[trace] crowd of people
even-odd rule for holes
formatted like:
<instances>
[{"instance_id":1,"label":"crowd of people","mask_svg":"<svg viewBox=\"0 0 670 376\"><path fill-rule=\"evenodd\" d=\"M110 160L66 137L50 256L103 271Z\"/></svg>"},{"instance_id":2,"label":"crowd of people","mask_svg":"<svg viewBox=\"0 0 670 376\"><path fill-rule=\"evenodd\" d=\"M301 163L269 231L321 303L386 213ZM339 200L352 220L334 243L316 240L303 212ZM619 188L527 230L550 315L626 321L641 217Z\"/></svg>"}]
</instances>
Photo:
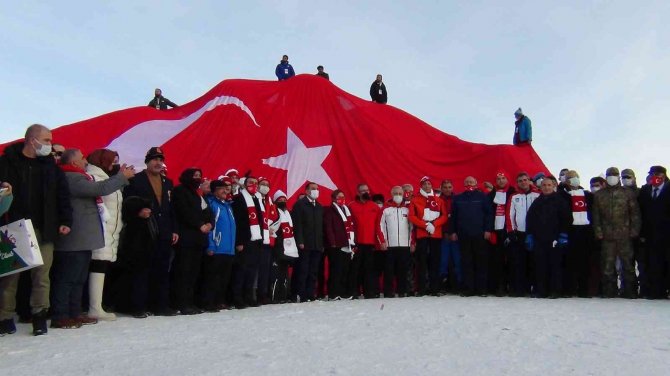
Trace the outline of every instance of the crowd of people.
<instances>
[{"instance_id":1,"label":"crowd of people","mask_svg":"<svg viewBox=\"0 0 670 376\"><path fill-rule=\"evenodd\" d=\"M279 303L364 298L368 299L450 294L550 298L583 297L668 299L670 274L670 187L664 166L652 166L643 186L638 189L634 171L608 168L605 176L590 179L590 191L582 187L578 172L564 168L558 175L499 172L488 189L471 176L464 179L462 192L457 194L456 182L422 177L415 192L411 183L393 187L388 194L371 191L367 183L357 184L355 198L337 189L325 200L317 184L308 181L298 199L289 208L289 197L280 190L272 190L270 179L230 169L213 181L203 180L202 170L193 167L181 172L177 186L166 175L165 155L160 147L152 147L145 155L146 170L139 172L121 163L117 152L99 148L85 157L80 150L53 144L51 130L37 123L27 129L24 141L8 146L0 158L0 204L2 225L26 218L32 221L44 264L24 272L0 277L0 335L16 332L15 313L22 322L32 322L34 335L46 334L49 317L53 328L72 329L104 320L115 320L117 312L135 317L187 315Z\"/></svg>"}]
</instances>

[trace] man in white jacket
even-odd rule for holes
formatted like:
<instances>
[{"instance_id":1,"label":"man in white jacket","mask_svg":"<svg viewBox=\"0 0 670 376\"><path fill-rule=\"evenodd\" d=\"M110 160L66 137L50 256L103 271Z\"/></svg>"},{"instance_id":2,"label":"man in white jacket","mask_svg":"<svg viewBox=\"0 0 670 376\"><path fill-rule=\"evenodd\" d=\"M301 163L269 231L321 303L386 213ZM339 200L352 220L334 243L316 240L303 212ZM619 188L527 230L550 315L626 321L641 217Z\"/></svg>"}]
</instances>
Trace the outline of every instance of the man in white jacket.
<instances>
[{"instance_id":1,"label":"man in white jacket","mask_svg":"<svg viewBox=\"0 0 670 376\"><path fill-rule=\"evenodd\" d=\"M509 219L508 234L506 242L510 248L511 273L510 280L510 296L524 296L529 293L529 285L527 269L529 255L524 246L526 231L526 215L532 203L540 194L531 184L530 178L527 173L523 172L517 175L518 192L511 196L509 206Z\"/></svg>"},{"instance_id":2,"label":"man in white jacket","mask_svg":"<svg viewBox=\"0 0 670 376\"><path fill-rule=\"evenodd\" d=\"M410 266L411 254L414 250L415 240L413 236L412 225L408 219L409 209L404 203L403 187L398 186L394 186L391 191L392 202L386 204L381 213L379 224L382 237L381 242L381 249L387 252L386 257L384 276L384 297L389 298L394 297L393 284L395 279L397 286L396 291L399 297L407 297L408 281L406 277Z\"/></svg>"}]
</instances>

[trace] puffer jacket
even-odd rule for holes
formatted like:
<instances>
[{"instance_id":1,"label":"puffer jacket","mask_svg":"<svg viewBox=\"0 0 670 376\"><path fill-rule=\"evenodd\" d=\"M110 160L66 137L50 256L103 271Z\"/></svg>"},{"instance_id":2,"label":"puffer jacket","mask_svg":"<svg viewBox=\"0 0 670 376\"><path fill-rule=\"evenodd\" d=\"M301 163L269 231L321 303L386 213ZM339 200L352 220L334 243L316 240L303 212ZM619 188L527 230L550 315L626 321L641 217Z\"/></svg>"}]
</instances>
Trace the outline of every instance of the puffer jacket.
<instances>
[{"instance_id":1,"label":"puffer jacket","mask_svg":"<svg viewBox=\"0 0 670 376\"><path fill-rule=\"evenodd\" d=\"M93 260L111 261L112 262L116 261L120 235L123 226L122 217L122 210L123 198L122 191L118 190L106 196L102 197L103 203L107 211L107 219L105 223L103 232L105 244L103 248L93 250L92 255ZM109 179L109 176L100 168L89 163L86 170L89 175L93 176L95 181L103 181Z\"/></svg>"}]
</instances>

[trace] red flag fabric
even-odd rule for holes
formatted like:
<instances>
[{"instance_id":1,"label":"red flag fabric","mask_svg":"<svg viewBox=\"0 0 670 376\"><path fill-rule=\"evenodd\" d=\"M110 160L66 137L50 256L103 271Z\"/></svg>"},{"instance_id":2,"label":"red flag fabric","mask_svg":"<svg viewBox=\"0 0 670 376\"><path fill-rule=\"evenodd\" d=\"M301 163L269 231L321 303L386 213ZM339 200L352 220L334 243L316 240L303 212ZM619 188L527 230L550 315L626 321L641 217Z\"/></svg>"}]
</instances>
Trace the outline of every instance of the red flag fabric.
<instances>
[{"instance_id":1,"label":"red flag fabric","mask_svg":"<svg viewBox=\"0 0 670 376\"><path fill-rule=\"evenodd\" d=\"M359 98L340 89L331 82L312 75L300 75L285 81L266 81L235 79L223 81L201 97L172 110L162 111L146 106L122 110L57 128L53 132L54 142L81 149L86 154L100 147L118 151L121 161L143 169L145 152L152 146L161 146L174 178L187 167L201 167L204 176L214 179L231 168L269 178L272 192L282 189L293 202L303 190L307 181L316 182L322 189L320 201L329 202L329 191L340 188L352 198L358 183L367 182L373 191L389 196L391 186L409 183L417 186L420 178L426 175L436 178L436 182L444 178L453 179L457 190L466 176L471 175L480 180L494 180L498 171L535 173L549 171L531 146L489 145L466 142L436 129L413 116L390 105L383 105Z\"/></svg>"}]
</instances>

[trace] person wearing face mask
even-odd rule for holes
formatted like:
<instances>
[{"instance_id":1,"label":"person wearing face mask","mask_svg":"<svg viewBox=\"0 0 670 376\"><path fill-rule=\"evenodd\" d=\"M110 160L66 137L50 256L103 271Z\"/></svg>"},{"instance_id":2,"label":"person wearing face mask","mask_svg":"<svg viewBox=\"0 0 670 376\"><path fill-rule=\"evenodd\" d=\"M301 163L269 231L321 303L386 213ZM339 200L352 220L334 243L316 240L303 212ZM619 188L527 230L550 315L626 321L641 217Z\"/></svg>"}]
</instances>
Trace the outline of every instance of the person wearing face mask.
<instances>
[{"instance_id":1,"label":"person wearing face mask","mask_svg":"<svg viewBox=\"0 0 670 376\"><path fill-rule=\"evenodd\" d=\"M564 168L560 170L558 180L558 186L557 191L568 191L569 189L568 183L567 180L568 179L566 175L569 170L568 168Z\"/></svg>"},{"instance_id":2,"label":"person wearing face mask","mask_svg":"<svg viewBox=\"0 0 670 376\"><path fill-rule=\"evenodd\" d=\"M508 247L504 245L509 243L506 238L507 234L507 224L510 220L507 208L510 203L511 196L515 193L515 189L509 184L507 176L504 172L499 172L496 176L496 181L495 188L488 195L494 215L494 236L491 242L492 244L488 268L489 272L488 281L489 292L498 296L504 296L508 291L507 287L508 285L509 256Z\"/></svg>"},{"instance_id":3,"label":"person wearing face mask","mask_svg":"<svg viewBox=\"0 0 670 376\"><path fill-rule=\"evenodd\" d=\"M278 219L278 213L273 201L269 194L270 190L270 180L264 177L259 177L258 182L258 191L261 195L265 209L265 218L268 227L271 231L270 236L263 239L263 245L260 257L257 285L257 298L260 305L267 304L270 302L268 291L270 287L270 277L272 262L272 249L275 243L276 235L272 233L272 224Z\"/></svg>"},{"instance_id":4,"label":"person wearing face mask","mask_svg":"<svg viewBox=\"0 0 670 376\"><path fill-rule=\"evenodd\" d=\"M408 293L408 282L406 278L410 264L411 254L415 249L415 239L413 235L413 227L409 219L409 208L404 205L404 199L402 187L396 186L391 189L392 201L387 204L380 213L380 219L378 220L380 231L381 250L386 251L385 267L384 272L384 298L391 298L397 295L399 297L406 297ZM394 292L394 282L396 287Z\"/></svg>"},{"instance_id":5,"label":"person wearing face mask","mask_svg":"<svg viewBox=\"0 0 670 376\"><path fill-rule=\"evenodd\" d=\"M590 189L591 193L595 194L598 191L606 187L607 185L606 180L603 178L599 176L590 179Z\"/></svg>"},{"instance_id":6,"label":"person wearing face mask","mask_svg":"<svg viewBox=\"0 0 670 376\"><path fill-rule=\"evenodd\" d=\"M644 290L640 289L645 297L652 299L664 299L668 297L668 290L670 286L670 186L668 182L666 167L661 166L651 166L649 173L650 177L649 183L641 188L638 198L642 215L642 229L640 240L646 250L646 254L641 257L643 261L639 266L641 272L639 276L642 280L644 270L647 283Z\"/></svg>"},{"instance_id":7,"label":"person wearing face mask","mask_svg":"<svg viewBox=\"0 0 670 376\"><path fill-rule=\"evenodd\" d=\"M287 199L286 194L279 189L274 195L273 199L277 207L277 211L279 216L277 220L273 225L275 229L276 238L273 249L273 259L276 266L276 272L272 281L270 291L270 296L273 303L287 303L289 296L289 291L290 281L288 277L288 273L289 267L293 267L299 256L298 249L294 235L293 219L287 205Z\"/></svg>"},{"instance_id":8,"label":"person wearing face mask","mask_svg":"<svg viewBox=\"0 0 670 376\"><path fill-rule=\"evenodd\" d=\"M562 293L563 250L568 244L568 233L572 220L568 202L556 192L557 180L552 175L544 178L541 185L541 195L534 200L528 211L526 219L527 234L525 240L525 244L528 250L534 254L535 268L535 278L534 295L539 298L559 298Z\"/></svg>"},{"instance_id":9,"label":"person wearing face mask","mask_svg":"<svg viewBox=\"0 0 670 376\"><path fill-rule=\"evenodd\" d=\"M591 263L594 258L592 254L595 249L592 221L593 194L583 188L580 184L579 174L575 170L570 170L565 174L567 190L557 190L570 206L573 221L568 234L569 243L567 248L564 288L565 295L570 296L589 297L589 278L592 267Z\"/></svg>"},{"instance_id":10,"label":"person wearing face mask","mask_svg":"<svg viewBox=\"0 0 670 376\"><path fill-rule=\"evenodd\" d=\"M32 284L30 291L30 309L33 315L33 333L36 335L47 334L47 312L49 307L50 283L49 275L53 259L54 244L57 239L68 234L72 225L72 209L68 184L63 171L59 169L51 156L52 146L52 133L47 127L35 123L26 130L24 141L7 146L0 158L0 182L7 183L12 186L13 202L7 213L0 218L0 225L5 225L21 219L31 219L44 264L28 271ZM16 295L20 272L0 278L0 335L15 333L16 329L13 318L16 307Z\"/></svg>"},{"instance_id":11,"label":"person wearing face mask","mask_svg":"<svg viewBox=\"0 0 670 376\"><path fill-rule=\"evenodd\" d=\"M208 235L213 226L212 212L207 202L201 194L201 187L203 183L202 172L199 168L188 168L182 172L179 178L180 184L174 190L173 204L179 230L179 240L176 244L173 274L174 286L174 305L182 315L190 315L203 312L195 306L195 290L199 275L203 256L208 246Z\"/></svg>"},{"instance_id":12,"label":"person wearing face mask","mask_svg":"<svg viewBox=\"0 0 670 376\"><path fill-rule=\"evenodd\" d=\"M544 179L546 175L542 172L538 172L533 176L532 181L534 185L538 190L540 189L542 180Z\"/></svg>"},{"instance_id":13,"label":"person wearing face mask","mask_svg":"<svg viewBox=\"0 0 670 376\"><path fill-rule=\"evenodd\" d=\"M639 297L647 297L649 289L648 270L648 252L640 237L633 239L634 262L638 273ZM637 185L635 173L632 169L626 168L621 171L621 181L623 186L628 189L631 190L638 199L638 203L640 203L639 196L640 189ZM616 267L620 270L620 261Z\"/></svg>"},{"instance_id":14,"label":"person wearing face mask","mask_svg":"<svg viewBox=\"0 0 670 376\"><path fill-rule=\"evenodd\" d=\"M626 168L628 169L623 169L621 172L621 181L623 186L627 188L631 189L635 192L636 196L639 192L639 189L637 185L636 178L635 174L633 170Z\"/></svg>"},{"instance_id":15,"label":"person wearing face mask","mask_svg":"<svg viewBox=\"0 0 670 376\"><path fill-rule=\"evenodd\" d=\"M494 228L494 218L491 203L486 194L477 189L477 180L470 175L464 181L465 192L453 197L452 208L448 231L452 241L459 241L461 251L464 282L464 288L461 295L466 296L480 295L485 296L487 291L488 261L488 241Z\"/></svg>"},{"instance_id":16,"label":"person wearing face mask","mask_svg":"<svg viewBox=\"0 0 670 376\"><path fill-rule=\"evenodd\" d=\"M104 228L105 222L110 219L102 197L109 195L129 184L129 179L135 176L134 169L121 166L118 173L105 180L97 181L86 172L87 161L79 149L66 149L61 160L61 168L64 172L69 185L71 205L73 209L73 226L69 235L58 239L55 246L54 259L52 274L53 291L51 296L52 308L52 318L51 327L69 329L97 323L97 318L82 316L81 308L83 288L88 276L92 251L105 247Z\"/></svg>"},{"instance_id":17,"label":"person wearing face mask","mask_svg":"<svg viewBox=\"0 0 670 376\"><path fill-rule=\"evenodd\" d=\"M432 183L429 177L425 176L421 179L419 194L412 201L409 208L409 220L416 230L416 248L415 255L417 279L417 295L422 296L429 292L431 295L438 296L441 288L441 279L439 273L441 254L441 242L443 234L442 227L447 221L447 214L443 201L435 196L432 187ZM428 287L425 285L428 278Z\"/></svg>"},{"instance_id":18,"label":"person wearing face mask","mask_svg":"<svg viewBox=\"0 0 670 376\"><path fill-rule=\"evenodd\" d=\"M89 276L89 302L88 317L111 321L117 317L112 313L105 312L102 306L103 300L103 291L105 283L105 277L111 263L115 262L117 258L118 244L119 237L123 224L121 216L123 199L121 189L102 197L104 208L108 214L104 225L104 233L105 247L93 250ZM120 169L118 153L107 149L98 149L90 153L87 159L88 163L85 171L96 181L104 181L117 174Z\"/></svg>"},{"instance_id":19,"label":"person wearing face mask","mask_svg":"<svg viewBox=\"0 0 670 376\"><path fill-rule=\"evenodd\" d=\"M378 217L381 210L378 205L373 202L368 185L364 183L360 183L357 188L358 193L355 201L351 202L349 206L353 218L358 252L360 255L355 257L360 259L360 265L362 270L363 280L363 291L365 298L374 298L379 297L379 273L375 261L375 247L378 243ZM354 260L353 273L358 270L358 260Z\"/></svg>"},{"instance_id":20,"label":"person wearing face mask","mask_svg":"<svg viewBox=\"0 0 670 376\"><path fill-rule=\"evenodd\" d=\"M239 192L240 188L244 188L244 185L240 183L240 179L238 170L233 168L232 168L228 170L224 174L218 177L218 180L222 180L225 176L231 179L233 183L232 186L232 193L231 191L232 196L236 196Z\"/></svg>"},{"instance_id":21,"label":"person wearing face mask","mask_svg":"<svg viewBox=\"0 0 670 376\"><path fill-rule=\"evenodd\" d=\"M528 273L530 266L534 265L532 255L524 246L526 235L526 219L528 211L533 202L541 195L531 182L529 175L525 172L521 172L516 176L517 186L516 193L510 197L510 202L508 206L508 212L509 221L507 225L507 243L509 248L511 276L510 277L510 296L521 297L528 295L530 291L530 282L535 280L533 273Z\"/></svg>"},{"instance_id":22,"label":"person wearing face mask","mask_svg":"<svg viewBox=\"0 0 670 376\"><path fill-rule=\"evenodd\" d=\"M165 167L165 156L161 147L151 147L147 152L144 160L146 169L140 172L133 178L123 192L124 198L136 196L152 202L151 215L158 228L158 234L154 248L153 257L151 264L148 307L155 316L173 316L179 313L170 307L170 272L174 254L173 247L179 239L177 222L173 206L173 182L163 174Z\"/></svg>"},{"instance_id":23,"label":"person wearing face mask","mask_svg":"<svg viewBox=\"0 0 670 376\"><path fill-rule=\"evenodd\" d=\"M245 180L245 187L233 200L233 211L236 223L236 256L239 269L235 274L235 279L233 288L234 304L238 309L259 306L258 302L254 297L254 287L258 273L262 249L265 238L270 236L269 228L265 219L266 211L261 194L258 191L258 179L249 175Z\"/></svg>"},{"instance_id":24,"label":"person wearing face mask","mask_svg":"<svg viewBox=\"0 0 670 376\"><path fill-rule=\"evenodd\" d=\"M412 185L410 184L403 184L402 187L403 191L404 205L408 207L411 201L414 197L414 190Z\"/></svg>"},{"instance_id":25,"label":"person wearing face mask","mask_svg":"<svg viewBox=\"0 0 670 376\"><path fill-rule=\"evenodd\" d=\"M592 215L594 232L597 239L602 241L602 287L604 297L611 298L618 295L617 276L615 265L617 257L621 260L624 285L622 296L626 298L637 298L637 281L633 261L633 252L632 243L635 238L639 236L641 224L640 209L637 199L632 191L620 186L619 171L616 167L609 167L606 172L607 187L595 193L594 206Z\"/></svg>"},{"instance_id":26,"label":"person wearing face mask","mask_svg":"<svg viewBox=\"0 0 670 376\"><path fill-rule=\"evenodd\" d=\"M227 198L231 190L231 180L215 180L210 183L210 193L205 197L212 212L213 222L213 227L208 236L208 245L205 252L203 263L203 276L200 290L202 297L203 308L208 312L216 312L227 307L225 303L225 295L228 291L235 255L235 240L236 226L231 203Z\"/></svg>"},{"instance_id":27,"label":"person wearing face mask","mask_svg":"<svg viewBox=\"0 0 670 376\"><path fill-rule=\"evenodd\" d=\"M330 206L324 208L324 215L323 219L324 231L324 239L327 251L329 265L328 288L329 299L334 300L347 299L351 298L347 288L349 267L355 246L354 224L351 213L347 205L344 193L337 188L331 195L332 202Z\"/></svg>"},{"instance_id":28,"label":"person wearing face mask","mask_svg":"<svg viewBox=\"0 0 670 376\"><path fill-rule=\"evenodd\" d=\"M299 255L293 276L292 290L292 300L298 302L315 301L317 276L324 249L323 228L323 214L324 210L321 204L317 201L319 197L319 189L316 183L308 182L305 186L305 196L295 203L291 212L294 229L294 236L298 249Z\"/></svg>"}]
</instances>

